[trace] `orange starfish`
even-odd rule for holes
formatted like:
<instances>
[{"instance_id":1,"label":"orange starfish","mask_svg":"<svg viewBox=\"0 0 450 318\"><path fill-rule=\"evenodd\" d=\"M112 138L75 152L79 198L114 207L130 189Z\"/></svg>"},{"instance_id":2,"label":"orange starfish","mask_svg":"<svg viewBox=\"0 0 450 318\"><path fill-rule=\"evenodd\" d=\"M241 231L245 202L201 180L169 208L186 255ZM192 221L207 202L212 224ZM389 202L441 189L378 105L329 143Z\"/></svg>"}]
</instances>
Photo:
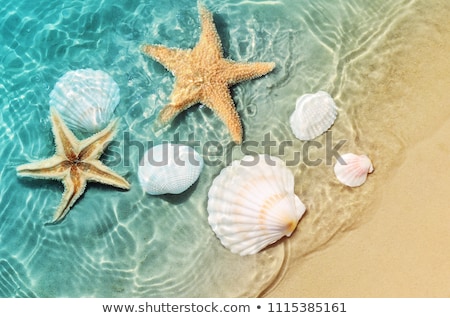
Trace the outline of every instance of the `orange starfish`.
<instances>
[{"instance_id":1,"label":"orange starfish","mask_svg":"<svg viewBox=\"0 0 450 318\"><path fill-rule=\"evenodd\" d=\"M19 176L26 176L38 178L53 179L61 180L64 185L65 189L62 200L54 215L53 223L59 222L65 217L69 210L84 191L88 181L93 181L125 189L129 189L130 185L126 180L104 165L99 159L110 140L114 137L117 125L117 120L114 121L101 131L94 135L81 141L77 139L64 123L56 111L51 108L51 117L53 134L55 139L56 151L55 155L42 161L25 164L17 167L17 172Z\"/></svg>"},{"instance_id":2,"label":"orange starfish","mask_svg":"<svg viewBox=\"0 0 450 318\"><path fill-rule=\"evenodd\" d=\"M161 45L143 45L142 51L166 67L176 78L175 85L170 98L171 102L163 108L159 115L159 120L163 123L167 123L184 110L197 103L201 103L212 109L227 126L234 141L238 144L242 142L242 125L232 99L229 87L239 82L263 76L273 70L275 63L241 63L223 58L222 46L210 12L199 3L199 10L202 30L199 41L193 49L184 50L165 47Z\"/></svg>"}]
</instances>

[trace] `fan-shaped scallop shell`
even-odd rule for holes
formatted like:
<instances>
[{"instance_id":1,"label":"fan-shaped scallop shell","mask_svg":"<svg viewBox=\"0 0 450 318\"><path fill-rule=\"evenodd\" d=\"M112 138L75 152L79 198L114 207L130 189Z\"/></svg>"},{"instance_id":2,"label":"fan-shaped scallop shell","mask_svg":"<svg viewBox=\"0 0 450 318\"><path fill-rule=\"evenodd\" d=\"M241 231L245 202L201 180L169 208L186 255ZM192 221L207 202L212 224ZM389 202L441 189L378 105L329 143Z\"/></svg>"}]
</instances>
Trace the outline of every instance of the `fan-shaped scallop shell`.
<instances>
[{"instance_id":1,"label":"fan-shaped scallop shell","mask_svg":"<svg viewBox=\"0 0 450 318\"><path fill-rule=\"evenodd\" d=\"M99 70L83 69L70 71L65 74L58 80L50 94L50 99L49 104L57 110L67 125L72 129L90 133L95 133L106 127L108 123L112 120L113 113L120 100L120 91L116 82L106 73Z\"/></svg>"},{"instance_id":2,"label":"fan-shaped scallop shell","mask_svg":"<svg viewBox=\"0 0 450 318\"><path fill-rule=\"evenodd\" d=\"M336 176L339 181L345 185L352 187L357 187L365 183L368 174L373 172L374 170L371 160L365 155L357 155L352 153L348 153L341 156L334 166L334 171Z\"/></svg>"},{"instance_id":3,"label":"fan-shaped scallop shell","mask_svg":"<svg viewBox=\"0 0 450 318\"><path fill-rule=\"evenodd\" d=\"M294 193L294 176L280 159L266 155L246 156L241 160L236 160L229 166L223 169L219 175L215 178L208 194L208 222L223 245L234 253L245 255L254 254L283 237L291 235L305 211L305 206Z\"/></svg>"},{"instance_id":4,"label":"fan-shaped scallop shell","mask_svg":"<svg viewBox=\"0 0 450 318\"><path fill-rule=\"evenodd\" d=\"M314 94L306 94L299 97L296 102L296 107L290 118L290 125L293 132L296 137L301 140L311 140L322 134L332 126L337 116L337 107L332 97L326 92L320 91Z\"/></svg>"},{"instance_id":5,"label":"fan-shaped scallop shell","mask_svg":"<svg viewBox=\"0 0 450 318\"><path fill-rule=\"evenodd\" d=\"M189 146L178 144L169 144L165 143L153 147L146 152L141 160L138 170L138 175L139 181L143 189L148 193L152 195L169 194L178 194L183 192L193 185L198 178L202 170L204 164L203 159L198 152Z\"/></svg>"}]
</instances>

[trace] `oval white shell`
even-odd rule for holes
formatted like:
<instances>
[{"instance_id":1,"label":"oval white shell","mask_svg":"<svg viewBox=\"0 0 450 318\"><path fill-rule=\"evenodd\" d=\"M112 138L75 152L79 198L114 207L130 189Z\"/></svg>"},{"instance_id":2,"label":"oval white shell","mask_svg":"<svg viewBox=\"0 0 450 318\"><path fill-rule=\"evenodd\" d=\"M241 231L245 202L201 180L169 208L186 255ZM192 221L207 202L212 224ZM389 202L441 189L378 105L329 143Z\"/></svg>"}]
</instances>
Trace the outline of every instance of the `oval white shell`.
<instances>
[{"instance_id":1,"label":"oval white shell","mask_svg":"<svg viewBox=\"0 0 450 318\"><path fill-rule=\"evenodd\" d=\"M290 125L293 132L296 137L301 140L311 140L322 134L332 126L337 116L337 107L332 97L326 92L320 91L314 94L306 94L299 97L296 102L296 107L290 118Z\"/></svg>"},{"instance_id":2,"label":"oval white shell","mask_svg":"<svg viewBox=\"0 0 450 318\"><path fill-rule=\"evenodd\" d=\"M294 193L294 176L279 158L263 155L257 156L246 156L241 160L236 160L229 166L223 169L219 175L215 178L208 194L208 222L223 245L232 252L242 255L249 255L254 254L283 237L291 235L306 209L304 205Z\"/></svg>"},{"instance_id":3,"label":"oval white shell","mask_svg":"<svg viewBox=\"0 0 450 318\"><path fill-rule=\"evenodd\" d=\"M341 156L342 164L339 159L334 166L334 171L337 178L341 183L350 187L357 187L363 184L366 180L368 174L373 172L374 170L371 160L365 155L357 155L352 153L348 153Z\"/></svg>"},{"instance_id":4,"label":"oval white shell","mask_svg":"<svg viewBox=\"0 0 450 318\"><path fill-rule=\"evenodd\" d=\"M90 133L95 133L106 127L111 120L115 109L120 101L120 91L116 82L106 73L100 70L84 69L69 71L58 80L50 94L50 99L49 104L57 110L67 125L72 129Z\"/></svg>"},{"instance_id":5,"label":"oval white shell","mask_svg":"<svg viewBox=\"0 0 450 318\"><path fill-rule=\"evenodd\" d=\"M179 194L183 192L193 185L198 178L203 168L204 163L202 158L199 153L189 146L178 144L169 144L165 143L153 147L146 152L141 160L138 170L138 175L139 181L143 189L148 193L152 195L169 194Z\"/></svg>"}]
</instances>

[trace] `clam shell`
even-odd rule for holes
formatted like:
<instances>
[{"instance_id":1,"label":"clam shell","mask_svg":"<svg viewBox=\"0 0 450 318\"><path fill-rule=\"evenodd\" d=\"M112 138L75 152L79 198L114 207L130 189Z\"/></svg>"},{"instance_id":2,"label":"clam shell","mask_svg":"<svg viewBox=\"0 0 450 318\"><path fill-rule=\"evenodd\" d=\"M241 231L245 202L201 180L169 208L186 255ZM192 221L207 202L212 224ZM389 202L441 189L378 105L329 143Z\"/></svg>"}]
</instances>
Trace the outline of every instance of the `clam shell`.
<instances>
[{"instance_id":1,"label":"clam shell","mask_svg":"<svg viewBox=\"0 0 450 318\"><path fill-rule=\"evenodd\" d=\"M153 147L146 152L141 160L138 170L138 175L139 181L143 189L148 193L152 195L169 194L179 194L185 191L196 182L203 168L204 163L202 158L199 153L189 146L178 144L169 144L165 143Z\"/></svg>"},{"instance_id":2,"label":"clam shell","mask_svg":"<svg viewBox=\"0 0 450 318\"><path fill-rule=\"evenodd\" d=\"M332 97L326 92L320 91L314 94L305 94L298 98L296 102L296 107L290 118L290 125L293 132L296 137L301 140L311 140L322 134L332 126L337 116L337 107Z\"/></svg>"},{"instance_id":3,"label":"clam shell","mask_svg":"<svg viewBox=\"0 0 450 318\"><path fill-rule=\"evenodd\" d=\"M113 113L120 100L120 90L116 82L106 73L100 70L84 69L69 71L58 80L50 94L50 99L49 104L58 111L65 122L71 129L91 133L95 133L106 127L108 123L112 120Z\"/></svg>"},{"instance_id":4,"label":"clam shell","mask_svg":"<svg viewBox=\"0 0 450 318\"><path fill-rule=\"evenodd\" d=\"M232 252L242 255L249 255L254 254L283 237L291 235L305 211L305 206L294 193L294 177L290 171L280 159L266 155L246 156L241 160L237 160L223 170L214 180L208 194L208 221L212 229L223 245Z\"/></svg>"},{"instance_id":5,"label":"clam shell","mask_svg":"<svg viewBox=\"0 0 450 318\"><path fill-rule=\"evenodd\" d=\"M341 183L350 187L357 187L362 185L366 181L368 174L373 172L374 170L371 160L365 155L357 155L352 153L348 153L341 156L343 162L337 161L334 167L334 171L337 178Z\"/></svg>"}]
</instances>

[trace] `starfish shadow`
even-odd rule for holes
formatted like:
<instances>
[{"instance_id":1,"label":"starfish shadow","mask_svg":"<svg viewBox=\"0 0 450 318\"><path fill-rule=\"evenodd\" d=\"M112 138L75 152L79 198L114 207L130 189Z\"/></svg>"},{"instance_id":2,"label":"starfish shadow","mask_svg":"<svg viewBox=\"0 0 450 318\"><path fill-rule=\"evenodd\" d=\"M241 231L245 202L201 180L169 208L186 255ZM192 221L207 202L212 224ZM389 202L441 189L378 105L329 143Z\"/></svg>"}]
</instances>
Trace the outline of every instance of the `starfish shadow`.
<instances>
[{"instance_id":1,"label":"starfish shadow","mask_svg":"<svg viewBox=\"0 0 450 318\"><path fill-rule=\"evenodd\" d=\"M37 180L35 179L27 179L17 178L17 182L25 187L33 190L38 189L52 190L57 191L61 191L63 188L62 184L57 184L59 183L54 181L56 180L46 179Z\"/></svg>"},{"instance_id":2,"label":"starfish shadow","mask_svg":"<svg viewBox=\"0 0 450 318\"><path fill-rule=\"evenodd\" d=\"M225 58L229 58L229 53L228 49L230 46L230 40L231 38L229 30L229 25L223 17L219 15L213 14L213 20L215 23L217 32L220 38L222 45L223 55Z\"/></svg>"}]
</instances>

